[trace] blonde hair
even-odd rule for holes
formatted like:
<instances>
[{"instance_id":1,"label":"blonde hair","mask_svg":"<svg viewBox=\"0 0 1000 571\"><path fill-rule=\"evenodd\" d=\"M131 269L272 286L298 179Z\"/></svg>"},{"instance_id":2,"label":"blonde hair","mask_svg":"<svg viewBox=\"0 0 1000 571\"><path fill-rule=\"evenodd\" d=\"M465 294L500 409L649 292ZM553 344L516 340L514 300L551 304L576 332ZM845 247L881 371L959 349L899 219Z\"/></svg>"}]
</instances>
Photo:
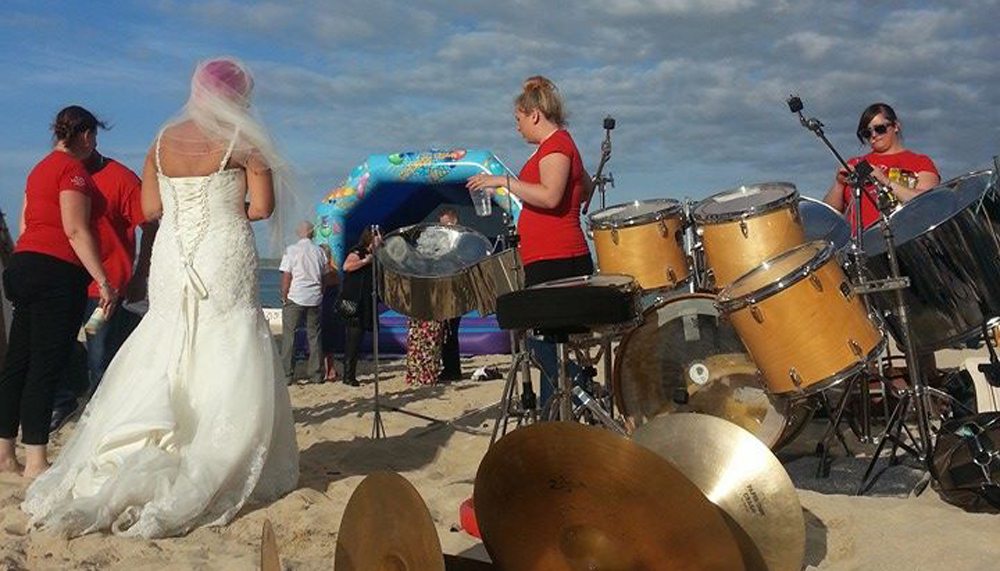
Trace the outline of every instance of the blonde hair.
<instances>
[{"instance_id":1,"label":"blonde hair","mask_svg":"<svg viewBox=\"0 0 1000 571\"><path fill-rule=\"evenodd\" d=\"M562 100L557 87L552 81L542 76L534 76L527 79L523 84L522 91L515 100L515 105L518 110L526 113L536 110L540 112L550 121L561 127L566 125L566 116Z\"/></svg>"}]
</instances>

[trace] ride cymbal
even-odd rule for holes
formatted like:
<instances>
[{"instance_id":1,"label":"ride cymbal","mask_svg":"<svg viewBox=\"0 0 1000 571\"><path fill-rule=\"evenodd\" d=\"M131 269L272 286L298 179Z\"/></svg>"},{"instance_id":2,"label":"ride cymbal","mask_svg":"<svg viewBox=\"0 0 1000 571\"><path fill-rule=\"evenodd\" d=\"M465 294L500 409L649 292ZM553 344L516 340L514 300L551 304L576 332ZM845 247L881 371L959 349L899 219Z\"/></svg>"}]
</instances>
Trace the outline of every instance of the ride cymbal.
<instances>
[{"instance_id":1,"label":"ride cymbal","mask_svg":"<svg viewBox=\"0 0 1000 571\"><path fill-rule=\"evenodd\" d=\"M260 567L261 571L280 571L282 569L274 532L270 520L265 519L263 524L260 553Z\"/></svg>"},{"instance_id":2,"label":"ride cymbal","mask_svg":"<svg viewBox=\"0 0 1000 571\"><path fill-rule=\"evenodd\" d=\"M567 422L544 422L513 431L491 447L478 469L474 494L478 522L487 551L499 569L522 571L650 571L655 569L736 571L744 569L738 546L720 511L678 470L656 454L609 431Z\"/></svg>"},{"instance_id":3,"label":"ride cymbal","mask_svg":"<svg viewBox=\"0 0 1000 571\"><path fill-rule=\"evenodd\" d=\"M667 459L700 488L708 498L723 510L743 553L746 568L751 571L800 571L805 551L805 524L799 499L789 476L777 458L751 433L728 421L705 414L677 413L659 416L637 428L632 439Z\"/></svg>"},{"instance_id":4,"label":"ride cymbal","mask_svg":"<svg viewBox=\"0 0 1000 571\"><path fill-rule=\"evenodd\" d=\"M427 508L418 492L405 478L393 472L377 472L366 477L357 487L350 498L343 514L337 540L334 571L445 571L444 560L437 532Z\"/></svg>"}]
</instances>

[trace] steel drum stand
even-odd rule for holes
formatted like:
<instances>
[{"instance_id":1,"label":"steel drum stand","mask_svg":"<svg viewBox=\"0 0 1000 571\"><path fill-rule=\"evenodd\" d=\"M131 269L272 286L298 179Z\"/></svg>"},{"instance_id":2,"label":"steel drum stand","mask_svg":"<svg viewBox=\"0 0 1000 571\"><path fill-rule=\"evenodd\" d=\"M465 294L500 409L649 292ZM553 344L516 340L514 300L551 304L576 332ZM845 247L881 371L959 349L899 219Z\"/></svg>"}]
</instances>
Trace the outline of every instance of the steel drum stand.
<instances>
[{"instance_id":1,"label":"steel drum stand","mask_svg":"<svg viewBox=\"0 0 1000 571\"><path fill-rule=\"evenodd\" d=\"M379 342L378 289L379 277L378 273L380 268L376 257L372 251L372 278L373 282L372 293L372 307L374 379L373 422L371 437L375 439L385 438L386 434L381 415L379 383L380 379L380 365L378 348ZM378 225L371 226L373 239L380 234Z\"/></svg>"}]
</instances>

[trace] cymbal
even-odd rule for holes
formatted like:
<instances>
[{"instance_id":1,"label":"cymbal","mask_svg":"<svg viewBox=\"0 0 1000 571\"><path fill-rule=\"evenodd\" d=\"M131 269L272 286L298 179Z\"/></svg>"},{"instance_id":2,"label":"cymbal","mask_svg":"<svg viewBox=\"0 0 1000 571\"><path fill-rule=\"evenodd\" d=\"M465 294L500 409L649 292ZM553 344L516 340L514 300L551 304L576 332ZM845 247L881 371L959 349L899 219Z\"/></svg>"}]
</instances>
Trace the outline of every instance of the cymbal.
<instances>
[{"instance_id":1,"label":"cymbal","mask_svg":"<svg viewBox=\"0 0 1000 571\"><path fill-rule=\"evenodd\" d=\"M513 431L491 447L479 467L474 490L477 518L487 551L497 568L521 571L640 571L656 569L738 571L744 569L738 546L718 509L678 470L656 454L609 431L570 422L543 422Z\"/></svg>"},{"instance_id":2,"label":"cymbal","mask_svg":"<svg viewBox=\"0 0 1000 571\"><path fill-rule=\"evenodd\" d=\"M749 432L728 421L705 414L677 413L657 417L638 428L633 434L634 440L666 458L702 490L708 498L723 510L743 553L747 570L754 571L799 571L802 567L805 551L805 524L799 499L787 472L768 448Z\"/></svg>"},{"instance_id":3,"label":"cymbal","mask_svg":"<svg viewBox=\"0 0 1000 571\"><path fill-rule=\"evenodd\" d=\"M419 493L405 478L393 472L376 472L366 477L354 491L345 509L337 539L334 571L445 571L444 560L437 532L429 512Z\"/></svg>"},{"instance_id":4,"label":"cymbal","mask_svg":"<svg viewBox=\"0 0 1000 571\"><path fill-rule=\"evenodd\" d=\"M445 567L447 571L495 571L497 568L490 563L459 556L444 554Z\"/></svg>"},{"instance_id":5,"label":"cymbal","mask_svg":"<svg viewBox=\"0 0 1000 571\"><path fill-rule=\"evenodd\" d=\"M270 520L266 519L263 524L260 553L260 567L261 571L280 571L282 569L274 532Z\"/></svg>"}]
</instances>

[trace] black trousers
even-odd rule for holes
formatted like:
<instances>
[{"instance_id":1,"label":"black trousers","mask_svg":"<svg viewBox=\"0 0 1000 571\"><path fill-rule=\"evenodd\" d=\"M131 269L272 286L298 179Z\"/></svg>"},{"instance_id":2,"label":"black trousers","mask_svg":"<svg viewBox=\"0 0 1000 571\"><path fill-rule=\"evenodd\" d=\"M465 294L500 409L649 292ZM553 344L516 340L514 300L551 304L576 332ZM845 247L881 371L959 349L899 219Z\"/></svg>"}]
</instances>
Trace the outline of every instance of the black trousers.
<instances>
[{"instance_id":1,"label":"black trousers","mask_svg":"<svg viewBox=\"0 0 1000 571\"><path fill-rule=\"evenodd\" d=\"M356 379L356 369L361 343L364 336L365 328L359 320L354 319L347 320L346 327L345 349L344 356L344 380L352 382Z\"/></svg>"},{"instance_id":2,"label":"black trousers","mask_svg":"<svg viewBox=\"0 0 1000 571\"><path fill-rule=\"evenodd\" d=\"M47 445L53 405L52 391L56 382L63 374L71 352L73 340L78 333L87 301L87 288L90 278L84 268L47 255L30 252L20 252L13 255L3 275L5 296L13 303L13 317L5 362L0 375L0 438L15 438L20 425L22 443L30 445Z\"/></svg>"},{"instance_id":3,"label":"black trousers","mask_svg":"<svg viewBox=\"0 0 1000 571\"><path fill-rule=\"evenodd\" d=\"M459 331L461 316L445 321L446 326L444 336L444 341L442 347L442 366L441 378L452 379L460 377L462 373L461 369L459 337Z\"/></svg>"},{"instance_id":4,"label":"black trousers","mask_svg":"<svg viewBox=\"0 0 1000 571\"><path fill-rule=\"evenodd\" d=\"M580 256L533 262L524 266L525 284L528 287L549 281L571 277L589 275L594 273L593 261L588 253Z\"/></svg>"}]
</instances>

